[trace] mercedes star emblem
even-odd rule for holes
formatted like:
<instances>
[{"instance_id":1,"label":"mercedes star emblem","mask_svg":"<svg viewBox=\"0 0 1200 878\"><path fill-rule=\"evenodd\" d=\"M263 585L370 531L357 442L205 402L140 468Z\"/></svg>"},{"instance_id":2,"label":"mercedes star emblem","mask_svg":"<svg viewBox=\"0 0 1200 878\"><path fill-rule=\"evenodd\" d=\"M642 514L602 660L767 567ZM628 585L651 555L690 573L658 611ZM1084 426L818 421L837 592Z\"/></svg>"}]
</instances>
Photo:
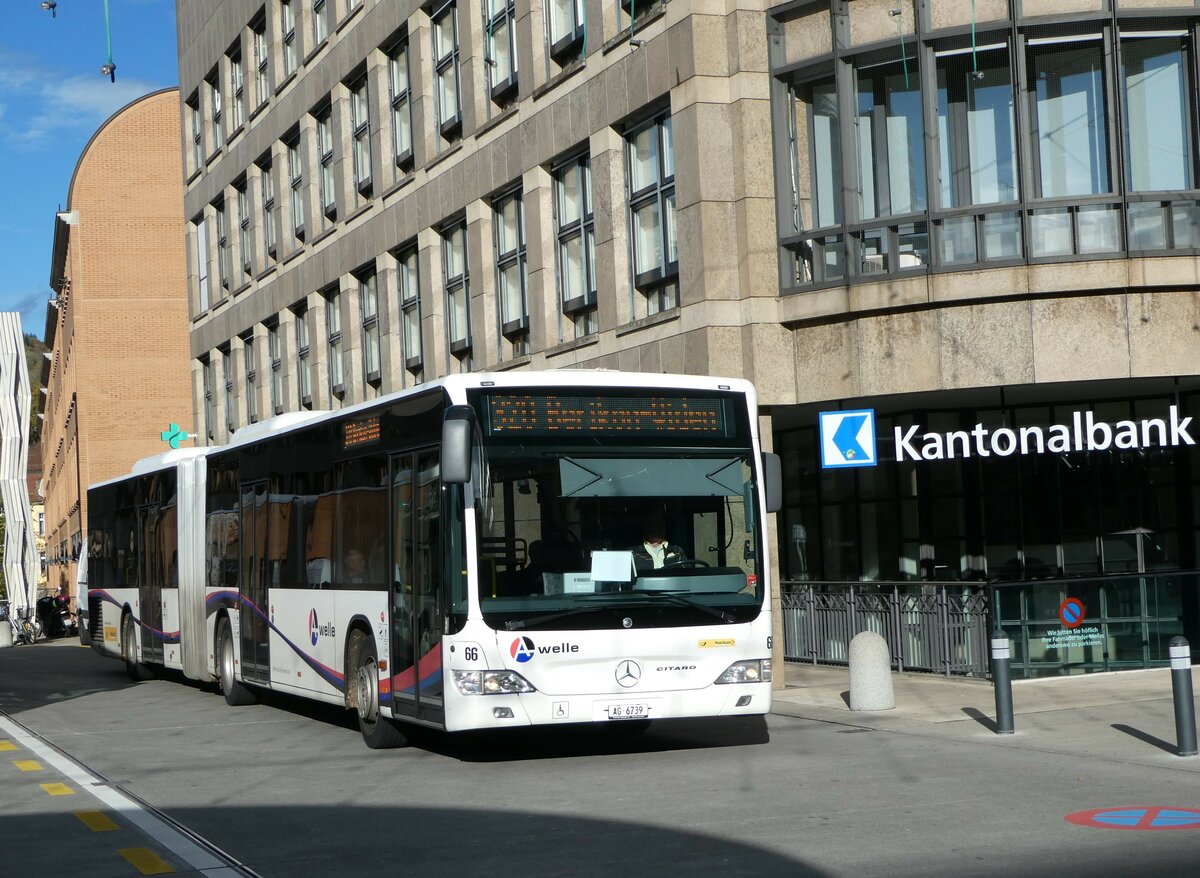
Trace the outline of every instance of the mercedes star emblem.
<instances>
[{"instance_id":1,"label":"mercedes star emblem","mask_svg":"<svg viewBox=\"0 0 1200 878\"><path fill-rule=\"evenodd\" d=\"M634 686L639 682L641 675L641 669L638 663L631 660L625 660L618 664L615 675L617 682L623 687L628 688Z\"/></svg>"}]
</instances>

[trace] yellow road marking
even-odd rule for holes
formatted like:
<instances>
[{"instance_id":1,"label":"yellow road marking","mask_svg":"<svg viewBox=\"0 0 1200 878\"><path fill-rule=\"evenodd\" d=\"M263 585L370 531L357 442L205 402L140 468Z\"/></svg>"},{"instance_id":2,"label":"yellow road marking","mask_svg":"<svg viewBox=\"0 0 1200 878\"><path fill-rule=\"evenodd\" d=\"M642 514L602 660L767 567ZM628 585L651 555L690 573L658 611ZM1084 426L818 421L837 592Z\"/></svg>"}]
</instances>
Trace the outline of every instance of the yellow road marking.
<instances>
[{"instance_id":1,"label":"yellow road marking","mask_svg":"<svg viewBox=\"0 0 1200 878\"><path fill-rule=\"evenodd\" d=\"M102 832L118 830L120 827L102 811L78 811L74 812L76 817L94 832Z\"/></svg>"},{"instance_id":2,"label":"yellow road marking","mask_svg":"<svg viewBox=\"0 0 1200 878\"><path fill-rule=\"evenodd\" d=\"M5 739L0 739L0 752L14 751L19 748L12 741Z\"/></svg>"},{"instance_id":3,"label":"yellow road marking","mask_svg":"<svg viewBox=\"0 0 1200 878\"><path fill-rule=\"evenodd\" d=\"M48 794L52 796L74 795L76 791L64 783L46 783L39 786Z\"/></svg>"},{"instance_id":4,"label":"yellow road marking","mask_svg":"<svg viewBox=\"0 0 1200 878\"><path fill-rule=\"evenodd\" d=\"M13 763L21 772L30 772L43 770L41 764L35 760L17 760Z\"/></svg>"},{"instance_id":5,"label":"yellow road marking","mask_svg":"<svg viewBox=\"0 0 1200 878\"><path fill-rule=\"evenodd\" d=\"M146 848L128 848L117 851L143 875L152 875L172 873L176 871L171 865Z\"/></svg>"}]
</instances>

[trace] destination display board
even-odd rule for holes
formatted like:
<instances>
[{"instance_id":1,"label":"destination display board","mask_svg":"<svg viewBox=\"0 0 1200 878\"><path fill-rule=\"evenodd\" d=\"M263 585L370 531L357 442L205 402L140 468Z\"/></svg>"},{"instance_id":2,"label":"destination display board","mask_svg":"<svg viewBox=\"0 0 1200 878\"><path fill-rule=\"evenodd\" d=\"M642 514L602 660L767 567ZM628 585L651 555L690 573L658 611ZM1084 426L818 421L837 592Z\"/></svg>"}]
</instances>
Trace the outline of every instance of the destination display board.
<instances>
[{"instance_id":1,"label":"destination display board","mask_svg":"<svg viewBox=\"0 0 1200 878\"><path fill-rule=\"evenodd\" d=\"M732 426L727 415L727 401L720 398L653 396L607 396L537 394L489 395L487 405L487 433L497 436L549 436L571 434L588 434L646 436L665 434L728 437Z\"/></svg>"},{"instance_id":2,"label":"destination display board","mask_svg":"<svg viewBox=\"0 0 1200 878\"><path fill-rule=\"evenodd\" d=\"M359 446L371 444L379 441L381 437L381 421L379 416L365 418L346 422L343 425L342 449L347 450Z\"/></svg>"}]
</instances>

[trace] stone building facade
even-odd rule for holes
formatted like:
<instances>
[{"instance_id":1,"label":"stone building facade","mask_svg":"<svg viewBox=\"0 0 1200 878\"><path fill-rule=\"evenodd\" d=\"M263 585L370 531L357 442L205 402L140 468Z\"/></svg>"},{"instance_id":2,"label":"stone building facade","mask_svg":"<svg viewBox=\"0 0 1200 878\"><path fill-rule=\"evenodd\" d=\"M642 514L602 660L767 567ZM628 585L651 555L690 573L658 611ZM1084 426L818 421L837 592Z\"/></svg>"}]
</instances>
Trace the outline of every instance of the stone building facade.
<instances>
[{"instance_id":1,"label":"stone building facade","mask_svg":"<svg viewBox=\"0 0 1200 878\"><path fill-rule=\"evenodd\" d=\"M1200 130L1193 106L1200 7L1174 0L795 0L786 4L564 0L437 0L427 4L357 0L179 0L179 39L195 422L210 444L273 412L340 407L461 370L600 368L745 376L759 388L765 434L783 456L788 495L778 526L780 574L795 580L989 583L1088 577L1125 595L1093 602L1097 622L1123 641L1072 668L1154 664L1172 631L1200 632L1200 580L1154 582L1166 609L1148 614L1143 585L1105 577L1188 574L1200 566L1200 468L1192 446L922 464L897 459L893 428L1045 427L1084 410L1111 423L1200 414ZM863 409L878 415L878 468L832 472L822 464L820 413ZM1051 592L1020 592L1027 634Z\"/></svg>"}]
</instances>

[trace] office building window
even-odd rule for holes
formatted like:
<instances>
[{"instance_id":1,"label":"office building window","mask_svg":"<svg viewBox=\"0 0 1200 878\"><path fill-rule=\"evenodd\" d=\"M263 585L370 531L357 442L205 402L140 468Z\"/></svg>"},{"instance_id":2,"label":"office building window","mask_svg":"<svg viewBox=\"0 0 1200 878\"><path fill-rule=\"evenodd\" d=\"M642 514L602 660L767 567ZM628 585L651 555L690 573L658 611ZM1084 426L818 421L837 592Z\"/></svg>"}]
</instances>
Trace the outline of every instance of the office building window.
<instances>
[{"instance_id":1,"label":"office building window","mask_svg":"<svg viewBox=\"0 0 1200 878\"><path fill-rule=\"evenodd\" d=\"M189 111L192 142L192 172L198 172L204 167L203 134L203 119L198 96L194 96L187 104Z\"/></svg>"},{"instance_id":2,"label":"office building window","mask_svg":"<svg viewBox=\"0 0 1200 878\"><path fill-rule=\"evenodd\" d=\"M328 23L328 4L327 0L313 0L312 5L313 33L314 37L313 43L314 47L318 46L327 39L329 30Z\"/></svg>"},{"instance_id":3,"label":"office building window","mask_svg":"<svg viewBox=\"0 0 1200 878\"><path fill-rule=\"evenodd\" d=\"M376 277L374 269L358 277L360 304L363 357L363 370L365 384L375 388L379 387L381 380L380 347L380 334ZM364 387L364 397L368 391Z\"/></svg>"},{"instance_id":4,"label":"office building window","mask_svg":"<svg viewBox=\"0 0 1200 878\"><path fill-rule=\"evenodd\" d=\"M237 222L239 229L239 254L242 273L248 278L252 270L251 255L249 202L247 184L244 180L236 185L236 198Z\"/></svg>"},{"instance_id":5,"label":"office building window","mask_svg":"<svg viewBox=\"0 0 1200 878\"><path fill-rule=\"evenodd\" d=\"M347 8L349 13L353 11L362 5L363 0L348 0Z\"/></svg>"},{"instance_id":6,"label":"office building window","mask_svg":"<svg viewBox=\"0 0 1200 878\"><path fill-rule=\"evenodd\" d=\"M584 43L586 13L584 0L551 0L550 9L551 20L550 24L551 56L561 67L580 56Z\"/></svg>"},{"instance_id":7,"label":"office building window","mask_svg":"<svg viewBox=\"0 0 1200 878\"><path fill-rule=\"evenodd\" d=\"M445 280L446 309L451 353L460 357L465 356L471 349L471 338L469 308L469 278L466 248L466 224L464 219L443 228L441 232L442 240L443 276Z\"/></svg>"},{"instance_id":8,"label":"office building window","mask_svg":"<svg viewBox=\"0 0 1200 878\"><path fill-rule=\"evenodd\" d=\"M252 38L255 66L255 94L256 106L260 107L267 102L270 96L269 56L266 35L266 26L265 21L260 21L252 28Z\"/></svg>"},{"instance_id":9,"label":"office building window","mask_svg":"<svg viewBox=\"0 0 1200 878\"><path fill-rule=\"evenodd\" d=\"M283 363L278 322L268 325L268 348L271 370L270 401L272 414L279 415L284 411L283 376Z\"/></svg>"},{"instance_id":10,"label":"office building window","mask_svg":"<svg viewBox=\"0 0 1200 878\"><path fill-rule=\"evenodd\" d=\"M1107 115L1104 82L1104 47L1099 34L1091 38L1062 45L1047 45L1036 39L1029 40L1029 81L1035 104L1033 146L1035 197L1048 198L1106 193L1111 191L1108 154Z\"/></svg>"},{"instance_id":11,"label":"office building window","mask_svg":"<svg viewBox=\"0 0 1200 878\"><path fill-rule=\"evenodd\" d=\"M937 65L938 91L937 95L939 158L941 169L941 206L945 208L1013 201L1017 199L1015 114L1007 45L981 47L974 55L968 50L938 53Z\"/></svg>"},{"instance_id":12,"label":"office building window","mask_svg":"<svg viewBox=\"0 0 1200 878\"><path fill-rule=\"evenodd\" d=\"M350 86L351 98L350 108L353 145L353 173L357 204L359 196L370 197L372 183L369 98L367 77L365 75Z\"/></svg>"},{"instance_id":13,"label":"office building window","mask_svg":"<svg viewBox=\"0 0 1200 878\"><path fill-rule=\"evenodd\" d=\"M201 360L202 386L204 401L204 426L205 434L210 443L216 440L216 419L213 366L210 360L206 357Z\"/></svg>"},{"instance_id":14,"label":"office building window","mask_svg":"<svg viewBox=\"0 0 1200 878\"><path fill-rule=\"evenodd\" d=\"M290 199L290 209L292 232L297 241L303 242L305 233L305 222L303 170L299 139L298 134L293 141L287 144L287 168L289 177Z\"/></svg>"},{"instance_id":15,"label":"office building window","mask_svg":"<svg viewBox=\"0 0 1200 878\"><path fill-rule=\"evenodd\" d=\"M218 71L215 67L206 80L210 100L213 137L213 152L222 148L224 144L224 134L222 104L222 96Z\"/></svg>"},{"instance_id":16,"label":"office building window","mask_svg":"<svg viewBox=\"0 0 1200 878\"><path fill-rule=\"evenodd\" d=\"M574 338L592 334L597 331L596 304L595 234L589 157L584 155L572 158L552 170L557 247L556 264L559 297L562 312L572 324Z\"/></svg>"},{"instance_id":17,"label":"office building window","mask_svg":"<svg viewBox=\"0 0 1200 878\"><path fill-rule=\"evenodd\" d=\"M858 69L857 74L857 125L860 189L859 193L860 215L865 219L918 212L926 210L924 143L924 132L919 85L920 79L914 59L897 59L879 65Z\"/></svg>"},{"instance_id":18,"label":"office building window","mask_svg":"<svg viewBox=\"0 0 1200 878\"><path fill-rule=\"evenodd\" d=\"M447 140L456 139L461 126L461 110L459 88L459 56L456 1L452 0L437 7L432 15L436 116L440 133Z\"/></svg>"},{"instance_id":19,"label":"office building window","mask_svg":"<svg viewBox=\"0 0 1200 878\"><path fill-rule=\"evenodd\" d=\"M629 201L633 242L634 286L645 298L646 314L654 314L678 305L678 244L675 213L674 165L672 127L670 115L662 115L630 133L627 139Z\"/></svg>"},{"instance_id":20,"label":"office building window","mask_svg":"<svg viewBox=\"0 0 1200 878\"><path fill-rule=\"evenodd\" d=\"M280 17L281 39L283 51L283 73L285 78L289 76L297 69L297 53L295 23L295 14L293 6L293 0L280 0Z\"/></svg>"},{"instance_id":21,"label":"office building window","mask_svg":"<svg viewBox=\"0 0 1200 878\"><path fill-rule=\"evenodd\" d=\"M248 333L243 338L244 389L246 397L246 403L247 423L256 423L259 417L257 394L258 387L257 361L253 335Z\"/></svg>"},{"instance_id":22,"label":"office building window","mask_svg":"<svg viewBox=\"0 0 1200 878\"><path fill-rule=\"evenodd\" d=\"M396 165L406 169L411 166L413 157L412 144L412 133L411 96L408 63L408 44L406 39L395 45L389 52L389 80L392 120L393 155Z\"/></svg>"},{"instance_id":23,"label":"office building window","mask_svg":"<svg viewBox=\"0 0 1200 878\"><path fill-rule=\"evenodd\" d=\"M528 353L529 343L529 321L526 288L526 255L523 204L520 192L512 192L493 201L495 240L496 278L500 317L500 332L503 338L511 343L513 356Z\"/></svg>"},{"instance_id":24,"label":"office building window","mask_svg":"<svg viewBox=\"0 0 1200 878\"><path fill-rule=\"evenodd\" d=\"M210 300L209 277L209 264L207 226L206 220L202 216L195 221L196 261L196 266L198 281L198 312L204 312L209 308Z\"/></svg>"},{"instance_id":25,"label":"office building window","mask_svg":"<svg viewBox=\"0 0 1200 878\"><path fill-rule=\"evenodd\" d=\"M340 302L340 293L336 289L327 295L325 307L329 388L330 396L340 398L344 393L343 351L342 344Z\"/></svg>"},{"instance_id":26,"label":"office building window","mask_svg":"<svg viewBox=\"0 0 1200 878\"><path fill-rule=\"evenodd\" d=\"M320 164L319 192L322 211L321 219L323 228L328 226L328 221L336 219L336 184L334 164L334 153L335 143L333 133L331 109L327 107L317 115L317 140Z\"/></svg>"},{"instance_id":27,"label":"office building window","mask_svg":"<svg viewBox=\"0 0 1200 878\"><path fill-rule=\"evenodd\" d=\"M517 67L515 13L515 3L511 0L486 0L487 19L485 39L486 53L485 63L492 99L502 105L506 105L517 90Z\"/></svg>"},{"instance_id":28,"label":"office building window","mask_svg":"<svg viewBox=\"0 0 1200 878\"><path fill-rule=\"evenodd\" d=\"M398 257L398 272L399 296L402 314L405 366L411 374L419 374L422 369L423 361L421 331L420 291L417 248L413 246L401 252Z\"/></svg>"},{"instance_id":29,"label":"office building window","mask_svg":"<svg viewBox=\"0 0 1200 878\"><path fill-rule=\"evenodd\" d=\"M1185 31L1172 34L1124 32L1121 39L1122 95L1126 120L1126 176L1129 189L1136 192L1185 190L1193 187L1193 160L1190 133L1192 124L1189 111L1190 77L1190 38Z\"/></svg>"},{"instance_id":30,"label":"office building window","mask_svg":"<svg viewBox=\"0 0 1200 878\"><path fill-rule=\"evenodd\" d=\"M245 73L240 48L229 54L230 81L232 101L231 106L231 128L235 131L243 126L245 119Z\"/></svg>"},{"instance_id":31,"label":"office building window","mask_svg":"<svg viewBox=\"0 0 1200 878\"><path fill-rule=\"evenodd\" d=\"M222 372L224 380L223 393L223 401L225 416L225 426L227 434L232 434L236 427L236 414L234 404L234 376L230 351L228 347L220 349L222 361Z\"/></svg>"},{"instance_id":32,"label":"office building window","mask_svg":"<svg viewBox=\"0 0 1200 878\"><path fill-rule=\"evenodd\" d=\"M276 237L275 208L275 188L271 162L266 162L260 165L260 185L262 200L263 222L263 236L264 250L267 264L271 264L275 261L277 244Z\"/></svg>"},{"instance_id":33,"label":"office building window","mask_svg":"<svg viewBox=\"0 0 1200 878\"><path fill-rule=\"evenodd\" d=\"M231 265L231 243L229 233L229 223L225 200L223 200L214 204L216 219L218 255L218 273L220 285L224 290L228 290L230 285Z\"/></svg>"},{"instance_id":34,"label":"office building window","mask_svg":"<svg viewBox=\"0 0 1200 878\"><path fill-rule=\"evenodd\" d=\"M311 362L308 325L308 313L307 308L301 308L295 312L295 332L297 356L297 386L299 407L305 409L311 409L312 404L311 389Z\"/></svg>"}]
</instances>

